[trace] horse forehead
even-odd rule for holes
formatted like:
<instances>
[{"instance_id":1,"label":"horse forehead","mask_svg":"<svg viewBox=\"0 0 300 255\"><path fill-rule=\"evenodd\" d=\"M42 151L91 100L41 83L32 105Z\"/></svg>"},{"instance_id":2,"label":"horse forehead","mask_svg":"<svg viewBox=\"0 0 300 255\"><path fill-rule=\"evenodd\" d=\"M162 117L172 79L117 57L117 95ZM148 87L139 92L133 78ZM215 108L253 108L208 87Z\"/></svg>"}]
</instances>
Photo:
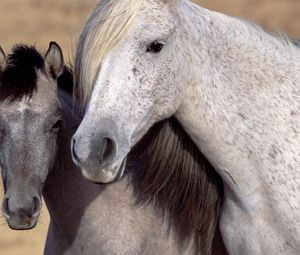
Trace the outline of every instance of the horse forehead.
<instances>
[{"instance_id":1,"label":"horse forehead","mask_svg":"<svg viewBox=\"0 0 300 255\"><path fill-rule=\"evenodd\" d=\"M18 125L23 123L29 119L33 120L34 119L38 116L42 115L43 111L37 107L31 102L34 101L30 98L24 98L20 100L20 101L9 104L3 111L3 112L2 116L10 123L16 127L18 127L14 125Z\"/></svg>"},{"instance_id":2,"label":"horse forehead","mask_svg":"<svg viewBox=\"0 0 300 255\"><path fill-rule=\"evenodd\" d=\"M38 91L33 94L32 97L26 98L21 99L16 105L13 110L21 114L25 115L30 112L31 113L36 113L34 114L49 112L53 108L57 108L55 107L56 103L56 97L49 90L48 93L49 94L42 92L38 89Z\"/></svg>"},{"instance_id":3,"label":"horse forehead","mask_svg":"<svg viewBox=\"0 0 300 255\"><path fill-rule=\"evenodd\" d=\"M57 109L56 108L54 104L49 105L49 103L47 103L47 99L43 99L39 96L37 100L36 99L34 94L32 97L25 97L18 101L6 104L1 107L0 108L1 114L4 118L14 122L14 123L18 122L22 122L23 118L27 119L29 118L33 119L40 116L44 116L49 112L50 115L53 107L53 110Z\"/></svg>"},{"instance_id":4,"label":"horse forehead","mask_svg":"<svg viewBox=\"0 0 300 255\"><path fill-rule=\"evenodd\" d=\"M145 1L144 2L144 7L153 7L151 8L155 7L158 8L159 11L161 8L161 7L168 6L171 2L171 0L147 0ZM154 9L154 10L155 11L157 9Z\"/></svg>"},{"instance_id":5,"label":"horse forehead","mask_svg":"<svg viewBox=\"0 0 300 255\"><path fill-rule=\"evenodd\" d=\"M151 1L146 1L140 11L140 12L139 16L142 17L146 21L150 23L161 24L161 25L167 22L172 22L174 18L175 17L176 17L174 10L176 10L169 5L160 0L149 0ZM160 29L159 26L158 29Z\"/></svg>"},{"instance_id":6,"label":"horse forehead","mask_svg":"<svg viewBox=\"0 0 300 255\"><path fill-rule=\"evenodd\" d=\"M29 98L27 102L27 100L22 100L17 104L16 111L20 112L18 113L23 113L28 110L30 109L31 97L30 100Z\"/></svg>"},{"instance_id":7,"label":"horse forehead","mask_svg":"<svg viewBox=\"0 0 300 255\"><path fill-rule=\"evenodd\" d=\"M1 115L6 116L10 119L14 118L12 117L14 116L18 117L24 113L25 112L31 109L31 105L32 99L30 98L26 98L24 97L18 101L10 102L5 102L0 105L0 109Z\"/></svg>"}]
</instances>

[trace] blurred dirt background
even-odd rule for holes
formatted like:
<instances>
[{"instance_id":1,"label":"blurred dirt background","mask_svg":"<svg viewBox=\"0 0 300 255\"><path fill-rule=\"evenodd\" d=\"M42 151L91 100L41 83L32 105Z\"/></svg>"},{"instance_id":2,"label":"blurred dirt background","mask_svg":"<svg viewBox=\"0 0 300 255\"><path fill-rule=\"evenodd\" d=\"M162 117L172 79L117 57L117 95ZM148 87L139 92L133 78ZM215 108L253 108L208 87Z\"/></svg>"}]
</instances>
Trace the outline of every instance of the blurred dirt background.
<instances>
[{"instance_id":1,"label":"blurred dirt background","mask_svg":"<svg viewBox=\"0 0 300 255\"><path fill-rule=\"evenodd\" d=\"M49 41L57 41L62 47L65 53L65 59L72 60L78 34L91 9L95 6L97 0L0 0L0 46L8 53L14 43L25 43L36 44L37 48L43 51L47 49ZM207 8L224 12L228 14L253 20L268 30L277 30L282 31L294 38L300 38L300 0L196 0L196 2ZM44 206L37 228L31 231L21 232L12 231L7 227L3 218L0 218L0 255L35 255L42 254L44 244L49 220L49 216ZM2 199L2 187L0 184L0 199Z\"/></svg>"}]
</instances>

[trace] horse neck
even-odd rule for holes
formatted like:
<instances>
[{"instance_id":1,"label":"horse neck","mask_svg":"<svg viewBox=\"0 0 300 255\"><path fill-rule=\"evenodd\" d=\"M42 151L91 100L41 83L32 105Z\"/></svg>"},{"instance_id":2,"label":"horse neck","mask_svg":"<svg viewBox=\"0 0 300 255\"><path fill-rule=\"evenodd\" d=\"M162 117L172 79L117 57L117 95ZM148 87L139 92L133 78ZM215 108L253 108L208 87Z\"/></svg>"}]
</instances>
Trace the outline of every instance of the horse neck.
<instances>
[{"instance_id":1,"label":"horse neck","mask_svg":"<svg viewBox=\"0 0 300 255\"><path fill-rule=\"evenodd\" d=\"M187 70L189 82L185 99L175 115L179 121L198 147L209 160L219 173L227 186L236 193L245 192L245 196L262 185L261 180L270 180L274 172L282 169L275 168L271 156L265 153L277 149L277 145L282 143L283 138L278 135L278 130L285 127L286 116L297 115L299 111L299 89L296 85L300 79L300 51L288 41L280 40L244 21L206 10L184 1L182 7L181 21L187 40L184 44L189 46ZM291 124L291 134L296 134ZM275 124L278 128L274 129Z\"/></svg>"},{"instance_id":2,"label":"horse neck","mask_svg":"<svg viewBox=\"0 0 300 255\"><path fill-rule=\"evenodd\" d=\"M51 217L51 222L59 225L59 222L63 222L62 218L64 214L67 215L65 209L60 205L66 205L63 207L70 205L72 199L68 197L72 193L77 194L77 182L80 178L80 174L79 171L73 163L69 150L69 146L72 135L72 126L76 127L76 122L72 110L72 97L68 94L61 90L58 90L58 96L62 105L63 113L61 130L59 132L57 144L58 148L55 156L53 160L52 167L48 175L46 183L44 188L43 195Z\"/></svg>"},{"instance_id":3,"label":"horse neck","mask_svg":"<svg viewBox=\"0 0 300 255\"><path fill-rule=\"evenodd\" d=\"M224 201L220 221L221 230L229 253L239 254L247 242L255 245L246 249L245 254L270 253L275 254L291 240L291 245L286 249L285 254L296 254L299 249L300 208L296 201L299 196L300 175L299 168L299 152L300 137L298 133L300 124L300 89L299 85L300 75L300 52L288 42L284 43L243 21L201 9L185 2L182 22L188 38L184 45L189 47L188 77L190 77L185 99L175 115L178 120L194 142L218 172L224 183ZM266 232L270 238L264 239ZM236 240L235 244L230 240Z\"/></svg>"},{"instance_id":4,"label":"horse neck","mask_svg":"<svg viewBox=\"0 0 300 255\"><path fill-rule=\"evenodd\" d=\"M59 131L57 144L58 148L55 156L53 160L53 166L48 175L46 183L43 192L43 196L50 214L52 232L59 233L60 231L62 236L72 238L73 234L75 236L79 223L80 217L84 212L88 204L96 195L86 187L89 183L81 177L80 170L76 167L71 158L70 145L71 138L77 127L79 122L72 109L72 96L68 93L60 89L58 91L58 96L61 103L63 112L61 130ZM79 199L83 196L84 199Z\"/></svg>"}]
</instances>

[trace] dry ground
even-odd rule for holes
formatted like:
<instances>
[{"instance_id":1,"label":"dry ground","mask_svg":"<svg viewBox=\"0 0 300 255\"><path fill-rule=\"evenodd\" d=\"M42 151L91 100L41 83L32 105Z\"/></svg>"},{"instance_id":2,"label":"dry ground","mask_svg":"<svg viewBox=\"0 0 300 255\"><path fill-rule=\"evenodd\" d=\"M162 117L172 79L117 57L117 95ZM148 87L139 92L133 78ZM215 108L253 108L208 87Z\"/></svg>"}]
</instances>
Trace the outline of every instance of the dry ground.
<instances>
[{"instance_id":1,"label":"dry ground","mask_svg":"<svg viewBox=\"0 0 300 255\"><path fill-rule=\"evenodd\" d=\"M78 33L83 23L91 9L95 4L96 0L0 0L0 44L7 53L13 44L22 42L27 43L36 44L39 49L45 50L51 40L57 41L63 48L68 59L72 59L72 55ZM214 10L222 11L229 14L254 20L269 30L281 30L292 36L300 38L300 0L294 0L197 0L201 5ZM49 218L46 210L44 210L38 226L35 230L24 232L16 232L8 229L3 219L0 221L0 255L32 255L41 254L43 249ZM0 198L2 198L2 191L0 186Z\"/></svg>"}]
</instances>

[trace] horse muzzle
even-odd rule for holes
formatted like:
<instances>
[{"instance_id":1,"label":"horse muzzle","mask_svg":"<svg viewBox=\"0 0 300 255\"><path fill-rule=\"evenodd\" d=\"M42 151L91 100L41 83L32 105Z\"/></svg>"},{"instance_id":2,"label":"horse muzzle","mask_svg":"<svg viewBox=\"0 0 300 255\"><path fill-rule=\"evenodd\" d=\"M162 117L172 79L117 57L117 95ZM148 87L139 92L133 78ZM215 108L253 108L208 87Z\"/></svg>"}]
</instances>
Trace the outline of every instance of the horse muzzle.
<instances>
[{"instance_id":1,"label":"horse muzzle","mask_svg":"<svg viewBox=\"0 0 300 255\"><path fill-rule=\"evenodd\" d=\"M122 176L126 166L126 158L128 150L122 150L122 148L129 148L126 143L118 143L117 135L114 134L113 131L107 131L103 132L99 131L91 132L83 132L87 130L79 128L73 137L71 143L71 152L73 161L81 170L83 176L94 183L101 183L105 184L113 182L117 180Z\"/></svg>"},{"instance_id":2,"label":"horse muzzle","mask_svg":"<svg viewBox=\"0 0 300 255\"><path fill-rule=\"evenodd\" d=\"M2 213L8 224L11 229L16 230L28 230L34 228L36 225L40 214L42 202L41 204L41 198L38 196L9 196L5 195L2 204Z\"/></svg>"}]
</instances>

